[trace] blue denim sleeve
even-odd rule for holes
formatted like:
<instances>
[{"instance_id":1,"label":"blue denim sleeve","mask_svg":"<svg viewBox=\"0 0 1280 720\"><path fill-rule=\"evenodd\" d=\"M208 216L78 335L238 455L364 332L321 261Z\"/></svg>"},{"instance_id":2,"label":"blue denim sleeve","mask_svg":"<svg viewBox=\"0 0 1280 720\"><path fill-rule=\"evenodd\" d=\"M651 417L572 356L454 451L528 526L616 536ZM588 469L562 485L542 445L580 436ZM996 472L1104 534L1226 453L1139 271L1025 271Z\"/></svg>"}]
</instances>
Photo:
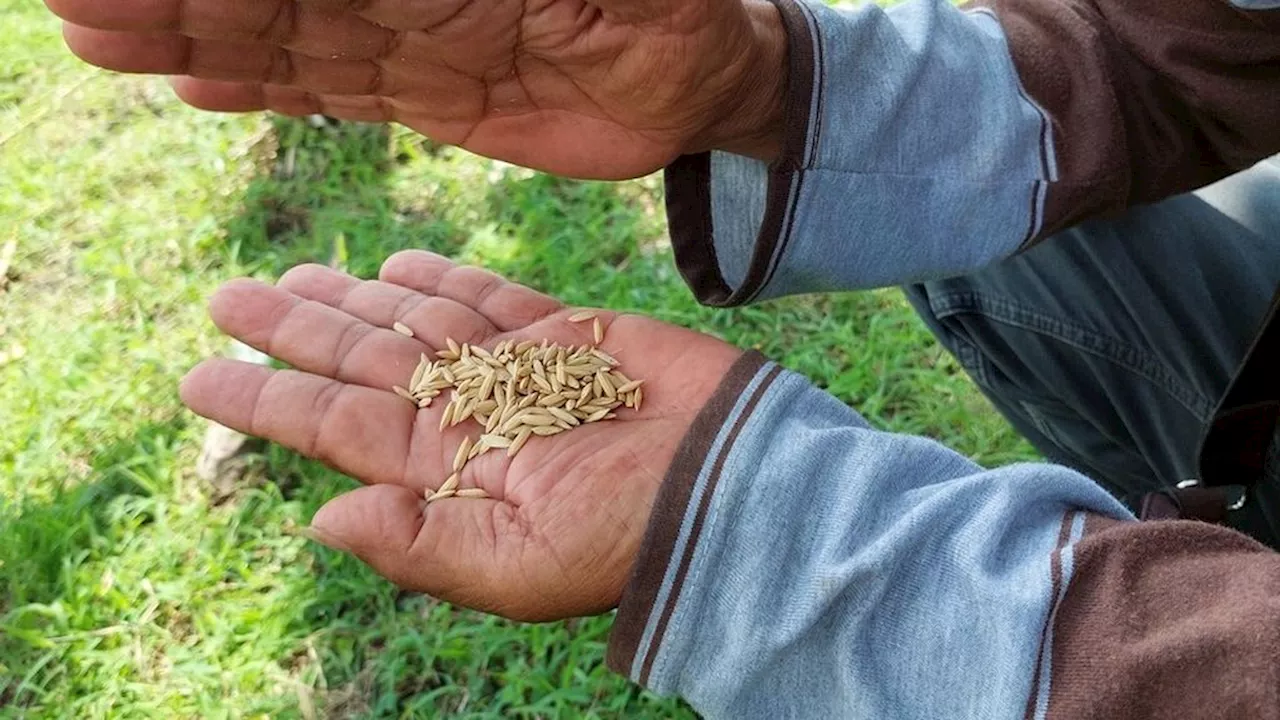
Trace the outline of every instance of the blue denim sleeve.
<instances>
[{"instance_id":1,"label":"blue denim sleeve","mask_svg":"<svg viewBox=\"0 0 1280 720\"><path fill-rule=\"evenodd\" d=\"M712 305L738 305L788 294L877 287L963 274L995 262L1079 221L1201 187L1280 151L1280 12L1265 9L1271 0L1189 0L1173 3L1119 0L973 0L959 8L944 0L906 0L885 10L870 2L851 10L831 9L818 0L775 0L788 40L787 95L779 158L771 164L718 151L682 156L666 170L667 206L673 245L681 271L701 302Z\"/></svg>"},{"instance_id":2,"label":"blue denim sleeve","mask_svg":"<svg viewBox=\"0 0 1280 720\"><path fill-rule=\"evenodd\" d=\"M989 471L927 439L878 432L838 400L755 355L735 366L717 401L705 408L668 474L611 638L610 665L656 692L683 696L707 718L1021 718L1046 647L1047 620L1071 575L1070 548L1082 535L1086 513L1128 522L1129 512L1092 482L1063 467L1027 464Z\"/></svg>"},{"instance_id":3,"label":"blue denim sleeve","mask_svg":"<svg viewBox=\"0 0 1280 720\"><path fill-rule=\"evenodd\" d=\"M779 3L791 44L792 64L783 158L772 167L756 160L720 152L682 158L667 171L669 213L680 267L702 300L714 304L737 304L792 293L879 286L969 271L1014 252L1040 230L1046 184L1055 175L1051 128L1041 110L1023 93L999 23L989 11L961 11L944 0L912 0L885 10L870 3L854 11L838 11L816 2Z\"/></svg>"}]
</instances>

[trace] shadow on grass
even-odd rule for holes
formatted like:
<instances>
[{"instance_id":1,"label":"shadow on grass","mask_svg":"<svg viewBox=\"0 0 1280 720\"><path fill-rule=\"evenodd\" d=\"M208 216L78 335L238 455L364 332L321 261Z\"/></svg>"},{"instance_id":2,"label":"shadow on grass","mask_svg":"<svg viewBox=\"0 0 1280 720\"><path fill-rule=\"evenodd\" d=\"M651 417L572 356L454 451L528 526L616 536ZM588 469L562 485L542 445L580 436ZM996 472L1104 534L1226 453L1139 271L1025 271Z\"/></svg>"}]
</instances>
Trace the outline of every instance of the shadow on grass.
<instances>
[{"instance_id":1,"label":"shadow on grass","mask_svg":"<svg viewBox=\"0 0 1280 720\"><path fill-rule=\"evenodd\" d=\"M318 128L302 120L274 118L271 135L259 146L260 176L251 181L244 195L244 211L224 225L229 257L258 274L272 279L296 264L312 262L345 268L362 277L374 275L383 257L406 246L448 251L455 228L436 218L399 209L388 193L388 177L394 166L411 160L414 156L436 151L427 140L411 145L398 141L386 126L337 123Z\"/></svg>"},{"instance_id":2,"label":"shadow on grass","mask_svg":"<svg viewBox=\"0 0 1280 720\"><path fill-rule=\"evenodd\" d=\"M0 708L10 703L20 707L33 699L30 691L42 684L36 681L42 669L58 655L48 636L62 632L68 624L68 607L57 600L75 594L69 585L78 582L77 571L86 558L112 556L130 532L154 520L147 501L171 482L165 476L186 421L177 418L166 422L142 424L128 439L117 442L96 453L89 462L89 481L53 490L52 497L7 505L0 501L0 657L19 660L0 676Z\"/></svg>"}]
</instances>

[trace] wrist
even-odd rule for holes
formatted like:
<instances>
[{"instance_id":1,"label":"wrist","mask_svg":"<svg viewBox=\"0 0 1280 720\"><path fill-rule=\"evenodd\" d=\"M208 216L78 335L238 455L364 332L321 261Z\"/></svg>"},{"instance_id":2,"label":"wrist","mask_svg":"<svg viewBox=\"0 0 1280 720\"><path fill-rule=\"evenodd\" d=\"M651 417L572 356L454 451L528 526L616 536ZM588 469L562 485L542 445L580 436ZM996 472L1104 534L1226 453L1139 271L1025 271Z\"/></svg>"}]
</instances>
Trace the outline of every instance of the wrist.
<instances>
[{"instance_id":1,"label":"wrist","mask_svg":"<svg viewBox=\"0 0 1280 720\"><path fill-rule=\"evenodd\" d=\"M752 2L745 5L750 24L750 36L730 93L697 151L719 150L755 158L767 162L773 162L781 152L789 75L787 34L780 12L773 2Z\"/></svg>"}]
</instances>

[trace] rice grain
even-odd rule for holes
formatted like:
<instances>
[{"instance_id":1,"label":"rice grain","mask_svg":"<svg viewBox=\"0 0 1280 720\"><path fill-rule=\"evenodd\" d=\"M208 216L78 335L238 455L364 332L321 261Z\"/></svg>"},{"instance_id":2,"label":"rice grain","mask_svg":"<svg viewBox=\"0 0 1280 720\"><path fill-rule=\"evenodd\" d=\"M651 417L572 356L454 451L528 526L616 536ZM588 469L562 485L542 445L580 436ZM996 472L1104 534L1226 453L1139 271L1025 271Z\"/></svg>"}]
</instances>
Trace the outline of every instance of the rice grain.
<instances>
[{"instance_id":1,"label":"rice grain","mask_svg":"<svg viewBox=\"0 0 1280 720\"><path fill-rule=\"evenodd\" d=\"M467 461L468 455L473 443L469 437L464 437L456 452L453 467L454 474L460 472Z\"/></svg>"}]
</instances>

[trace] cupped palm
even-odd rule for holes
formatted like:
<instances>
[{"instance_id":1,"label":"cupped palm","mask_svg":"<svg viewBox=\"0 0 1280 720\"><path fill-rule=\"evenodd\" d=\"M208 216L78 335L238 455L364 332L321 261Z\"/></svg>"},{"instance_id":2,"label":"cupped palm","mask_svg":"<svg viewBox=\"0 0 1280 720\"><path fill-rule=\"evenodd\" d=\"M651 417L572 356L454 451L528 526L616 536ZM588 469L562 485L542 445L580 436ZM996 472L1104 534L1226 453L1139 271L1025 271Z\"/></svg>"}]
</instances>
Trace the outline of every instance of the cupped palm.
<instances>
[{"instance_id":1,"label":"cupped palm","mask_svg":"<svg viewBox=\"0 0 1280 720\"><path fill-rule=\"evenodd\" d=\"M514 459L494 450L466 465L461 485L486 489L492 500L451 499L423 505L424 492L445 480L463 435L478 436L480 428L469 421L440 433L438 426L444 402L420 410L390 391L408 380L422 353L431 354L449 338L488 347L509 338L577 344L591 342L591 326L567 322L571 311L554 300L480 270L455 266L440 256L410 250L387 261L379 281L363 281L317 265L295 268L275 286L244 280L228 283L211 301L211 313L220 329L292 366L282 371L223 359L206 360L183 381L183 400L196 412L228 426L284 444L323 461L365 483L365 487L334 499L317 513L312 527L322 541L355 554L400 586L517 619L540 620L601 612L616 604L637 553L654 498L679 442L740 351L711 337L638 316L599 313L607 331L602 348L617 358L628 375L645 380L645 403L639 412L620 408L617 420L586 425L550 438L534 437ZM415 331L413 339L389 329L398 321Z\"/></svg>"}]
</instances>

